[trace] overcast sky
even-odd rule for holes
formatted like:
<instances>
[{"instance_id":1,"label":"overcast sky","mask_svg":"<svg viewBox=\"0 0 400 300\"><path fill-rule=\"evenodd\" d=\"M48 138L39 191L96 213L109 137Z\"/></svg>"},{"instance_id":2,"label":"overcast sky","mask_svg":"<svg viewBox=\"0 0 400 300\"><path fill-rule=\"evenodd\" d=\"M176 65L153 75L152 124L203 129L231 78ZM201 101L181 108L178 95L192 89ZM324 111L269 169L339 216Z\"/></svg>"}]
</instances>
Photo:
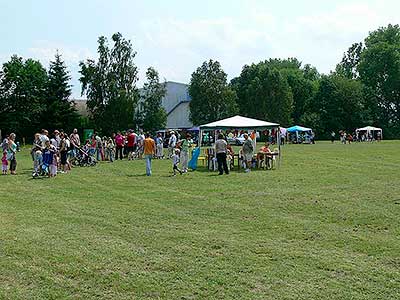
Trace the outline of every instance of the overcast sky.
<instances>
[{"instance_id":1,"label":"overcast sky","mask_svg":"<svg viewBox=\"0 0 400 300\"><path fill-rule=\"evenodd\" d=\"M276 1L268 0L186 0L152 1L146 0L0 0L0 63L7 61L12 54L39 59L46 67L58 48L71 71L74 98L81 98L78 68L79 61L89 58L96 58L97 38L101 35L109 36L118 31L132 41L134 48L137 52L136 63L139 68L140 84L141 86L146 68L153 65L160 73L161 77L171 81L188 82L191 74L203 61L210 59L219 60L230 78L239 75L243 65L270 58L296 57L304 63L315 65L320 72L327 73L339 62L343 54L352 43L361 41L373 30L390 23L400 24L400 0L364 0L360 1L344 0L323 1L319 0Z\"/></svg>"}]
</instances>

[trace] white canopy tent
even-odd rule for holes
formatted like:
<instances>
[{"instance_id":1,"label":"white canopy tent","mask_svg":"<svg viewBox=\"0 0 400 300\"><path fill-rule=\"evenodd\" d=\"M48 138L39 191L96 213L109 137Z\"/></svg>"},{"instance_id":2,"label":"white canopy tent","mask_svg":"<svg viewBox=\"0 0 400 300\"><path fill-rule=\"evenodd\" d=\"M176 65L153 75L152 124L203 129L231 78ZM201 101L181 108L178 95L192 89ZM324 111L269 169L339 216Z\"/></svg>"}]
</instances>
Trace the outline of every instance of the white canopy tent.
<instances>
[{"instance_id":1,"label":"white canopy tent","mask_svg":"<svg viewBox=\"0 0 400 300\"><path fill-rule=\"evenodd\" d=\"M356 133L358 134L358 133L363 131L367 132L368 136L369 135L372 133L376 132L380 132L380 136L382 140L383 138L383 133L381 128L371 126L367 126L365 127L364 127L356 129Z\"/></svg>"},{"instance_id":2,"label":"white canopy tent","mask_svg":"<svg viewBox=\"0 0 400 300\"><path fill-rule=\"evenodd\" d=\"M210 130L222 130L233 129L254 130L263 130L276 128L276 139L279 149L279 161L281 158L280 140L279 133L279 124L260 120L245 117L237 115L232 117L213 122L206 124L200 126L200 133L199 146L201 145L202 135L203 131Z\"/></svg>"},{"instance_id":3,"label":"white canopy tent","mask_svg":"<svg viewBox=\"0 0 400 300\"><path fill-rule=\"evenodd\" d=\"M275 128L279 127L279 124L244 117L238 115L236 116L203 125L200 126L200 130L213 130L234 129L238 128L243 129L264 129Z\"/></svg>"}]
</instances>

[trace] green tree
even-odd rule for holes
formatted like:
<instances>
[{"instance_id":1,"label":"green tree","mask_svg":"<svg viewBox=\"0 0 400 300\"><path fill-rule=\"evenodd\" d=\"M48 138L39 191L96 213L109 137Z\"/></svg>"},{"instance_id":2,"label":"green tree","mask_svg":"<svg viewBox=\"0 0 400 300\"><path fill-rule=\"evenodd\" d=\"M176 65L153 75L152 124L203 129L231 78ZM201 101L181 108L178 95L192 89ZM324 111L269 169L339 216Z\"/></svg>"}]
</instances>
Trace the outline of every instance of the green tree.
<instances>
[{"instance_id":1,"label":"green tree","mask_svg":"<svg viewBox=\"0 0 400 300\"><path fill-rule=\"evenodd\" d=\"M361 54L363 50L363 43L354 43L348 50L344 55L342 61L336 67L336 73L341 76L350 79L356 79L359 77L358 68L360 62L361 56Z\"/></svg>"},{"instance_id":2,"label":"green tree","mask_svg":"<svg viewBox=\"0 0 400 300\"><path fill-rule=\"evenodd\" d=\"M316 130L319 136L327 137L331 131L347 130L351 132L359 126L364 125L367 115L365 108L363 85L359 81L335 75L322 76L317 92L306 112L303 116L301 120L305 126L309 126Z\"/></svg>"},{"instance_id":3,"label":"green tree","mask_svg":"<svg viewBox=\"0 0 400 300\"><path fill-rule=\"evenodd\" d=\"M365 85L368 92L368 103L370 110L376 112L377 119L374 123L383 127L390 133L385 136L398 133L400 129L400 27L397 25L388 25L369 34L365 41L365 48L362 52L358 68L360 75L360 79Z\"/></svg>"},{"instance_id":4,"label":"green tree","mask_svg":"<svg viewBox=\"0 0 400 300\"><path fill-rule=\"evenodd\" d=\"M50 129L62 128L69 131L80 124L79 117L73 102L69 101L69 97L71 96L71 86L69 82L71 78L66 66L59 53L57 51L54 61L50 62L50 66L48 74L47 94L45 107L42 114L42 127Z\"/></svg>"},{"instance_id":5,"label":"green tree","mask_svg":"<svg viewBox=\"0 0 400 300\"><path fill-rule=\"evenodd\" d=\"M277 122L283 125L289 125L292 121L291 116L293 109L293 94L286 78L276 65L281 63L277 60L273 60L250 65L251 66L244 66L240 76L232 80L231 84L234 88L238 96L238 102L240 114L250 117ZM287 64L296 67L296 62L290 62Z\"/></svg>"},{"instance_id":6,"label":"green tree","mask_svg":"<svg viewBox=\"0 0 400 300\"><path fill-rule=\"evenodd\" d=\"M44 102L46 98L46 91L48 79L47 72L40 62L30 59L24 61L22 57L12 56L9 62L4 63L0 75L0 112L2 117L0 119L0 128L7 132L14 131L21 137L30 138L40 125L42 112L45 106Z\"/></svg>"},{"instance_id":7,"label":"green tree","mask_svg":"<svg viewBox=\"0 0 400 300\"><path fill-rule=\"evenodd\" d=\"M120 33L112 35L113 47L109 49L107 39L103 36L98 39L98 50L99 58L97 62L93 60L88 60L80 63L81 72L82 94L86 95L88 99L87 105L92 119L98 130L108 133L116 130L130 128L134 127L134 112L136 108L139 96L136 86L138 78L137 74L138 72L134 60L136 54L133 50L131 42L124 39Z\"/></svg>"},{"instance_id":8,"label":"green tree","mask_svg":"<svg viewBox=\"0 0 400 300\"><path fill-rule=\"evenodd\" d=\"M190 118L193 123L198 125L214 121L232 116L238 112L236 100L237 99L236 94L227 84L227 74L223 71L219 62L217 61L210 60L205 62L192 74L189 86L189 93L192 99L190 102Z\"/></svg>"},{"instance_id":9,"label":"green tree","mask_svg":"<svg viewBox=\"0 0 400 300\"><path fill-rule=\"evenodd\" d=\"M141 95L141 98L143 102L143 130L155 133L154 132L159 129L165 128L167 120L167 114L165 110L162 106L162 99L166 93L166 83L160 83L159 73L153 68L149 67L146 73L146 77L147 81L144 85Z\"/></svg>"}]
</instances>

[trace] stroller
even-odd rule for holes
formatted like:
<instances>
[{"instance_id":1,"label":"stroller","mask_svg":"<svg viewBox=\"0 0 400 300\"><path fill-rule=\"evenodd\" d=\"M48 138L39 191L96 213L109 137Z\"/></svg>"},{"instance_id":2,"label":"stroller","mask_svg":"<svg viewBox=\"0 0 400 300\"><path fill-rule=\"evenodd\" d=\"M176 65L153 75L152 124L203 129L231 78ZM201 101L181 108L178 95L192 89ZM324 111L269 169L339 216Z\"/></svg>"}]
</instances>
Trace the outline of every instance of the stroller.
<instances>
[{"instance_id":1,"label":"stroller","mask_svg":"<svg viewBox=\"0 0 400 300\"><path fill-rule=\"evenodd\" d=\"M84 167L91 166L95 166L97 163L97 161L95 157L87 151L86 151L80 147L76 147L77 151L78 150L75 158L73 161L74 165Z\"/></svg>"}]
</instances>

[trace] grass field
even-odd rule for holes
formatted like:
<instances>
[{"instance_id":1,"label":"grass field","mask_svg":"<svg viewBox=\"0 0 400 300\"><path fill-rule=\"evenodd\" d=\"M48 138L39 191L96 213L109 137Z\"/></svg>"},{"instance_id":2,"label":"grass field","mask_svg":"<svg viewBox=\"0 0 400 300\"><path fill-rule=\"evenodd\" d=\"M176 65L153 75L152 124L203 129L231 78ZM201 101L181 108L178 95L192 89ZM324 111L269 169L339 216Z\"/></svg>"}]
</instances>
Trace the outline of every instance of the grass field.
<instances>
[{"instance_id":1,"label":"grass field","mask_svg":"<svg viewBox=\"0 0 400 300\"><path fill-rule=\"evenodd\" d=\"M145 177L144 161L103 163L93 168L75 168L71 174L62 174L54 179L30 179L31 163L27 149L18 154L18 176L0 176L0 299L400 299L400 141L386 141L379 144L361 144L345 145L325 143L314 145L288 145L283 148L284 159L280 169L269 171L254 171L249 174L233 172L227 177L203 170L172 178L170 161L154 161L152 178Z\"/></svg>"}]
</instances>

